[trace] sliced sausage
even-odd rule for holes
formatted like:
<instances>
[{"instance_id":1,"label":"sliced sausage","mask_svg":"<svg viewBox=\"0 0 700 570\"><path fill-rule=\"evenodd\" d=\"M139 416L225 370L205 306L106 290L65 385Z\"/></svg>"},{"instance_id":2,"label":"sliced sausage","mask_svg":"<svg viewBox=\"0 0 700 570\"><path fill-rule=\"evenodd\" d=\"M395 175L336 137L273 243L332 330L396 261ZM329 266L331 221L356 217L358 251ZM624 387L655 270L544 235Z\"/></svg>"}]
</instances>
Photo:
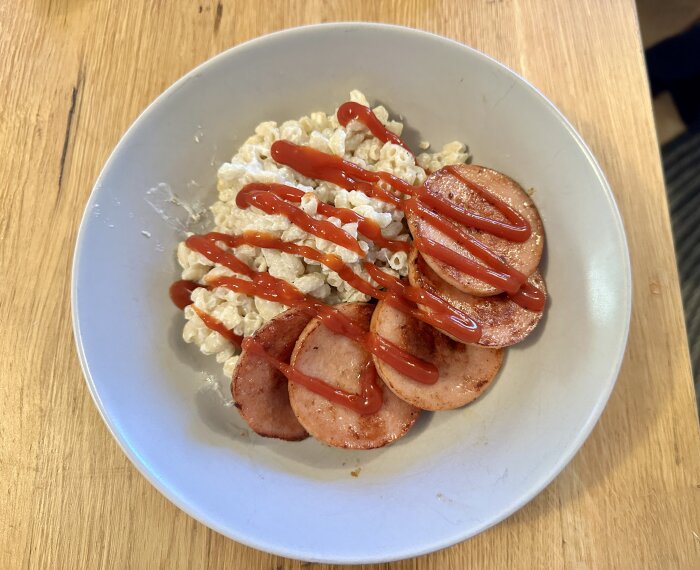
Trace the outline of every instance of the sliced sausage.
<instances>
[{"instance_id":1,"label":"sliced sausage","mask_svg":"<svg viewBox=\"0 0 700 570\"><path fill-rule=\"evenodd\" d=\"M377 376L377 381L383 389L383 403L380 411L370 415L363 415L328 400L294 381L289 382L290 402L300 422L310 434L331 446L354 449L369 449L383 446L405 435L418 417L419 410L395 396ZM301 335L294 349L291 362L302 373L318 378L335 387L347 392L358 393L361 371L371 357L363 347L344 336L335 334L316 320L311 321ZM350 303L336 306L345 314L368 330L374 306L366 303Z\"/></svg>"},{"instance_id":2,"label":"sliced sausage","mask_svg":"<svg viewBox=\"0 0 700 570\"><path fill-rule=\"evenodd\" d=\"M505 349L494 349L459 343L430 326L408 315L381 301L375 310L371 325L373 331L410 353L435 365L439 371L439 379L435 384L429 385L412 380L378 359L374 359L379 375L394 393L403 400L424 410L442 410L458 408L472 401L483 393L496 375L502 363Z\"/></svg>"},{"instance_id":3,"label":"sliced sausage","mask_svg":"<svg viewBox=\"0 0 700 570\"><path fill-rule=\"evenodd\" d=\"M481 325L482 334L478 344L494 348L511 346L521 341L533 331L542 318L543 311L530 311L520 306L504 293L487 297L478 297L463 292L441 279L414 248L408 257L409 280L412 285L417 286L440 297ZM529 278L529 283L546 293L545 282L537 269Z\"/></svg>"},{"instance_id":4,"label":"sliced sausage","mask_svg":"<svg viewBox=\"0 0 700 570\"><path fill-rule=\"evenodd\" d=\"M236 405L242 416L253 430L261 436L293 441L300 441L309 435L299 422L290 405L287 379L264 358L247 352L243 350L233 374L232 383L232 394ZM287 363L297 340L311 318L297 309L289 309L274 318L255 332L254 337L267 353Z\"/></svg>"},{"instance_id":5,"label":"sliced sausage","mask_svg":"<svg viewBox=\"0 0 700 570\"><path fill-rule=\"evenodd\" d=\"M531 199L519 184L504 174L481 166L463 164L456 167L461 176L485 189L508 204L525 218L531 226L532 234L526 242L513 242L473 228L464 227L464 232L473 236L483 243L515 269L528 276L532 274L538 266L544 246L544 231L539 214ZM505 217L492 205L456 177L442 169L428 176L426 187L430 192L461 206L470 211L498 221L506 221ZM493 295L502 292L488 284L430 256L424 256L427 263L440 277L461 291L479 296ZM416 215L408 213L407 218L412 235L431 239L475 262L484 265L462 246L426 221Z\"/></svg>"}]
</instances>

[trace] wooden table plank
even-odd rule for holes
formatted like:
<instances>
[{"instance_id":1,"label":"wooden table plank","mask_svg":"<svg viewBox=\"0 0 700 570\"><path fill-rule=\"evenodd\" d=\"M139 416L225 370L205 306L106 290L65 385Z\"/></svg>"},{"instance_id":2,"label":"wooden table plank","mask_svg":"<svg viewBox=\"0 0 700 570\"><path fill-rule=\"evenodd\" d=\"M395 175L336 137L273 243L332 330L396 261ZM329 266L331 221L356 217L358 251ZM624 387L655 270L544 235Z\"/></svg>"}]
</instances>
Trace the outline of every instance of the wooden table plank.
<instances>
[{"instance_id":1,"label":"wooden table plank","mask_svg":"<svg viewBox=\"0 0 700 570\"><path fill-rule=\"evenodd\" d=\"M592 146L612 185L626 225L632 259L635 289L630 343L618 384L598 426L577 457L541 495L505 522L467 542L429 556L376 568L435 568L630 567L687 568L700 565L700 461L698 427L664 190L633 1L549 2L545 0L423 1L417 0L262 3L258 1L170 2L48 0L20 3L0 0L0 84L4 88L0 114L0 266L4 277L0 292L2 381L0 385L0 553L2 567L133 568L264 568L297 569L313 566L260 553L217 535L170 505L126 460L102 423L86 389L73 346L69 300L70 265L77 226L92 183L121 134L151 100L186 71L224 49L261 34L304 23L344 20L390 21L439 33L482 49L526 76L559 106Z\"/></svg>"}]
</instances>

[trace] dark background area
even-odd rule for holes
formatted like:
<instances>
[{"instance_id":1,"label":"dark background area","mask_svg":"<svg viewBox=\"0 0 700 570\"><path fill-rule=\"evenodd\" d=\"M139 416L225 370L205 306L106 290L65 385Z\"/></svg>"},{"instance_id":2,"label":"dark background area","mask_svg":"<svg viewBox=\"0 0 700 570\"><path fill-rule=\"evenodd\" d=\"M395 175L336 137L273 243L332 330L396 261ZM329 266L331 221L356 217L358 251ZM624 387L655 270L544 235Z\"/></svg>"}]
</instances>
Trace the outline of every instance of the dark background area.
<instances>
[{"instance_id":1,"label":"dark background area","mask_svg":"<svg viewBox=\"0 0 700 570\"><path fill-rule=\"evenodd\" d=\"M700 409L700 0L636 0L653 101L653 107L664 170L689 343L695 383L697 403Z\"/></svg>"}]
</instances>

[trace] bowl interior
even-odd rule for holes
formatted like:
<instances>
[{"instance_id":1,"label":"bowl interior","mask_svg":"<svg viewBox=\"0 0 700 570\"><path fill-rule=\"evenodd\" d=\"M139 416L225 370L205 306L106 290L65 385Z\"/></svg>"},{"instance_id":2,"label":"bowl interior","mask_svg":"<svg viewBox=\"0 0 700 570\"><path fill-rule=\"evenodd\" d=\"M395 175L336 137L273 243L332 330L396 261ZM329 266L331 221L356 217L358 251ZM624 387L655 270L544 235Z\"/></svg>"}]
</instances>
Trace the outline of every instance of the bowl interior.
<instances>
[{"instance_id":1,"label":"bowl interior","mask_svg":"<svg viewBox=\"0 0 700 570\"><path fill-rule=\"evenodd\" d=\"M88 383L105 420L127 454L152 483L180 507L214 529L247 544L290 557L316 561L357 562L389 560L420 554L460 541L501 520L539 492L566 464L591 430L613 386L624 349L629 318L630 282L627 252L620 219L605 180L587 148L553 106L524 81L486 56L453 42L414 30L378 25L340 24L290 30L250 42L212 59L175 84L144 113L122 139L97 182L86 211L77 246L73 288L75 331ZM406 120L409 143L428 140L436 146L456 139L467 142L475 161L506 173L530 189L542 215L547 236L545 273L551 298L546 319L531 339L508 352L506 364L487 396L458 411L424 415L407 437L388 448L367 452L336 451L311 440L295 444L263 439L250 432L233 408L225 407L219 388L220 368L181 340L182 315L170 304L166 290L178 273L173 249L184 234L179 211L149 190L167 184L180 198L214 200L216 170L263 119L281 121L317 110L331 111L356 87Z\"/></svg>"}]
</instances>

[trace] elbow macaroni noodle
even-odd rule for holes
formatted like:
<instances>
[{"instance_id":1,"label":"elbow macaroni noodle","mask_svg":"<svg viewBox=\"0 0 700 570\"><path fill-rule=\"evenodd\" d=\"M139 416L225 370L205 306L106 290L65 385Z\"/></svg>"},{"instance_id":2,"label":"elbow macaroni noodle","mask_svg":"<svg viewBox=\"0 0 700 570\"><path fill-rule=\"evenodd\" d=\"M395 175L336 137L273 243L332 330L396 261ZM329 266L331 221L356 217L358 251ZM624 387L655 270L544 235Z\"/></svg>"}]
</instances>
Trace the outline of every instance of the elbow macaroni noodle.
<instances>
[{"instance_id":1,"label":"elbow macaroni noodle","mask_svg":"<svg viewBox=\"0 0 700 570\"><path fill-rule=\"evenodd\" d=\"M270 121L260 123L231 160L219 167L217 187L219 200L211 206L215 226L213 231L237 235L247 230L268 232L278 238L340 256L355 272L369 280L356 253L308 233L294 225L284 216L267 214L253 207L243 210L235 205L235 196L245 185L253 182L286 184L301 189L306 193L299 206L308 214L321 219L316 212L319 201L351 210L378 223L384 236L392 239L409 240L410 236L403 214L391 205L369 197L359 191L349 191L332 184L307 178L269 158L272 142L283 139L342 157L368 170L388 172L414 185L422 184L426 178L426 170L435 171L447 165L465 163L469 156L463 142L451 142L435 153L422 152L415 158L403 147L378 140L360 122L352 121L344 128L338 123L335 113L314 112L306 116L280 124ZM314 261L274 250L243 246L235 249L235 255L257 271L265 271L294 285L303 292L331 304L370 300L367 296L351 287L334 272ZM195 307L210 314L239 335L248 336L287 307L280 304L237 293L221 287L210 290L202 287L194 290L191 297ZM183 331L183 339L198 346L202 353L216 356L227 377L231 376L237 364L239 348L233 346L218 333L208 329L191 306L184 310L186 321ZM182 278L204 284L207 277L235 274L226 268L212 263L200 254L189 249L183 241L177 247L177 259L182 269ZM376 247L371 241L360 235L360 245L367 252L366 259L392 275L405 277L407 273L407 254ZM391 132L400 135L404 124L391 120L384 106L373 107L373 112ZM359 237L356 223L342 225L337 218L328 219L355 237ZM352 90L350 100L368 106L368 101L360 91ZM428 143L420 143L421 150L428 150Z\"/></svg>"}]
</instances>

